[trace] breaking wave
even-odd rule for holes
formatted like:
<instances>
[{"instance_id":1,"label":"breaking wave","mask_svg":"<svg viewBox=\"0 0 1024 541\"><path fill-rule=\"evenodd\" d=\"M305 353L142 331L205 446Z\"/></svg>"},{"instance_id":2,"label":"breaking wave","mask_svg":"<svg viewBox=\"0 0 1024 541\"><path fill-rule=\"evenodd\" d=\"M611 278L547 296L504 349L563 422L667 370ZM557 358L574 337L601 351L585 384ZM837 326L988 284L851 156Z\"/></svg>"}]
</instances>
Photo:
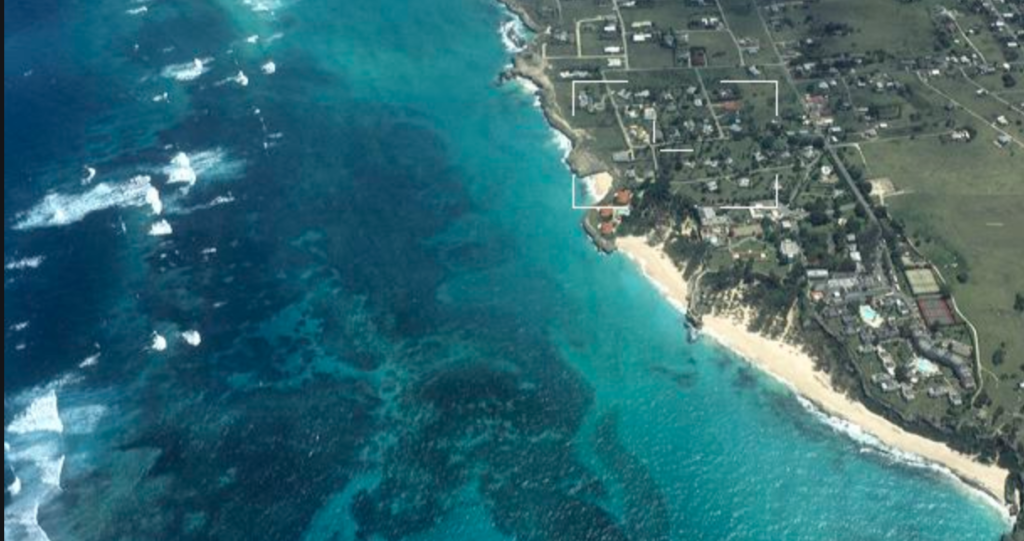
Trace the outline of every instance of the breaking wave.
<instances>
[{"instance_id":1,"label":"breaking wave","mask_svg":"<svg viewBox=\"0 0 1024 541\"><path fill-rule=\"evenodd\" d=\"M513 18L501 25L499 32L501 36L502 42L506 50L511 53L519 53L525 50L527 46L528 33L525 26L518 16Z\"/></svg>"},{"instance_id":2,"label":"breaking wave","mask_svg":"<svg viewBox=\"0 0 1024 541\"><path fill-rule=\"evenodd\" d=\"M51 390L34 400L24 412L17 416L7 429L10 434L26 434L38 432L54 432L60 434L64 433L64 426L59 414L56 390Z\"/></svg>"},{"instance_id":3,"label":"breaking wave","mask_svg":"<svg viewBox=\"0 0 1024 541\"><path fill-rule=\"evenodd\" d=\"M152 225L148 234L151 236L158 237L168 236L173 234L173 228L167 220L162 220L157 222Z\"/></svg>"},{"instance_id":4,"label":"breaking wave","mask_svg":"<svg viewBox=\"0 0 1024 541\"><path fill-rule=\"evenodd\" d=\"M50 194L34 207L19 216L13 228L21 231L66 226L80 222L92 213L114 208L125 208L151 206L157 210L151 191L152 187L150 176L137 176L122 184L98 184L90 191L79 194Z\"/></svg>"},{"instance_id":5,"label":"breaking wave","mask_svg":"<svg viewBox=\"0 0 1024 541\"><path fill-rule=\"evenodd\" d=\"M10 271L16 271L36 269L40 267L45 261L45 257L41 256L32 257L15 260L5 263L5 270Z\"/></svg>"},{"instance_id":6,"label":"breaking wave","mask_svg":"<svg viewBox=\"0 0 1024 541\"><path fill-rule=\"evenodd\" d=\"M244 169L244 161L230 159L226 150L218 148L190 154L181 152L173 157L170 164L162 170L167 177L169 184L182 184L189 188L202 179L222 179L235 177L241 174Z\"/></svg>"},{"instance_id":7,"label":"breaking wave","mask_svg":"<svg viewBox=\"0 0 1024 541\"><path fill-rule=\"evenodd\" d=\"M970 487L962 482L960 478L951 470L941 465L929 461L922 457L889 446L874 436L868 433L861 427L849 421L827 414L806 398L796 395L797 400L805 410L818 420L838 434L846 437L863 446L861 453L873 453L897 464L909 467L928 470L957 481L957 486ZM977 497L997 510L1003 517L1007 518L1006 507L983 492L970 488L971 494Z\"/></svg>"},{"instance_id":8,"label":"breaking wave","mask_svg":"<svg viewBox=\"0 0 1024 541\"><path fill-rule=\"evenodd\" d=\"M179 81L186 82L195 81L209 71L208 64L212 62L213 58L207 58L203 59L197 58L190 62L166 66L161 73L163 77Z\"/></svg>"}]
</instances>

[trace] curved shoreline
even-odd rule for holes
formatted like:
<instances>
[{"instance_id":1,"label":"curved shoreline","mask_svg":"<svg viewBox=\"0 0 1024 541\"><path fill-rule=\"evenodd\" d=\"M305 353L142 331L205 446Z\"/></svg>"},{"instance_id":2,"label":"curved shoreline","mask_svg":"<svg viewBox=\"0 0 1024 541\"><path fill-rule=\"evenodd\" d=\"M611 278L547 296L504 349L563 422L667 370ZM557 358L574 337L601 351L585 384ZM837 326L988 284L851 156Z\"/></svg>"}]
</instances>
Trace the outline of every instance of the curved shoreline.
<instances>
[{"instance_id":1,"label":"curved shoreline","mask_svg":"<svg viewBox=\"0 0 1024 541\"><path fill-rule=\"evenodd\" d=\"M1012 522L1001 497L1009 472L996 466L983 464L972 457L956 452L944 444L906 431L871 411L862 403L849 397L832 386L828 375L818 370L812 358L795 346L749 331L743 321L728 317L705 315L703 332L713 340L786 386L826 414L851 424L880 442L883 452L887 448L921 458L922 466L935 465L951 474L998 511L1008 524ZM645 239L638 237L618 238L619 251L637 265L643 273L674 307L684 311L688 301L688 286L681 273L661 249L649 245ZM909 465L917 465L915 461L907 461Z\"/></svg>"},{"instance_id":2,"label":"curved shoreline","mask_svg":"<svg viewBox=\"0 0 1024 541\"><path fill-rule=\"evenodd\" d=\"M824 415L832 416L877 440L879 450L901 461L900 453L914 458L902 461L909 466L936 469L957 480L963 488L997 511L1008 527L1013 521L1004 502L1005 483L1011 472L997 466L984 464L974 458L955 451L941 442L908 432L833 387L828 375L818 370L815 362L808 354L789 344L749 331L744 323L727 317L705 316L703 330L709 337L774 379L787 386L798 397L810 403ZM573 148L565 159L569 171L581 178L607 171L597 158L583 151L580 144L584 135L574 129L557 109L553 84L545 72L545 61L537 57L532 45L515 56L511 73L535 85L542 111L552 130L568 138ZM689 300L689 288L680 271L660 247L651 247L644 238L621 237L616 240L618 250L633 262L674 308L684 313ZM544 31L515 0L496 0L534 32L540 33Z\"/></svg>"}]
</instances>

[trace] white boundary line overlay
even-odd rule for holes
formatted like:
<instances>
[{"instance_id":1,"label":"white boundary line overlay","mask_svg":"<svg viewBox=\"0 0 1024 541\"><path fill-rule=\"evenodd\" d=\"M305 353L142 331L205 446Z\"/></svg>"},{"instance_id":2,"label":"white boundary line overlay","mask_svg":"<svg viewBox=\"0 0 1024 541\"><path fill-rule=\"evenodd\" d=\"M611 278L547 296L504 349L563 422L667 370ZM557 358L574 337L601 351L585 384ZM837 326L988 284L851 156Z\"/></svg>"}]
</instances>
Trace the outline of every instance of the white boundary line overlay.
<instances>
[{"instance_id":1,"label":"white boundary line overlay","mask_svg":"<svg viewBox=\"0 0 1024 541\"><path fill-rule=\"evenodd\" d=\"M724 80L719 82L722 84L733 84L737 85L750 84L769 84L774 86L775 94L775 117L780 117L780 84L778 80Z\"/></svg>"},{"instance_id":2,"label":"white boundary line overlay","mask_svg":"<svg viewBox=\"0 0 1024 541\"><path fill-rule=\"evenodd\" d=\"M578 84L629 84L629 81L625 80L574 80L571 82L572 96L571 116L576 117L576 107L577 101L576 97L577 87Z\"/></svg>"},{"instance_id":3,"label":"white boundary line overlay","mask_svg":"<svg viewBox=\"0 0 1024 541\"><path fill-rule=\"evenodd\" d=\"M774 184L775 198L774 206L755 205L753 206L727 206L719 207L720 210L779 210L781 207L779 199L779 195L781 190L780 179L780 175L776 175Z\"/></svg>"},{"instance_id":4,"label":"white boundary line overlay","mask_svg":"<svg viewBox=\"0 0 1024 541\"><path fill-rule=\"evenodd\" d=\"M624 206L606 205L602 206L580 205L577 202L577 180L579 180L577 176L573 174L572 179L572 206L573 210L602 210L609 209L617 211L622 210L622 211L629 210L630 206Z\"/></svg>"}]
</instances>

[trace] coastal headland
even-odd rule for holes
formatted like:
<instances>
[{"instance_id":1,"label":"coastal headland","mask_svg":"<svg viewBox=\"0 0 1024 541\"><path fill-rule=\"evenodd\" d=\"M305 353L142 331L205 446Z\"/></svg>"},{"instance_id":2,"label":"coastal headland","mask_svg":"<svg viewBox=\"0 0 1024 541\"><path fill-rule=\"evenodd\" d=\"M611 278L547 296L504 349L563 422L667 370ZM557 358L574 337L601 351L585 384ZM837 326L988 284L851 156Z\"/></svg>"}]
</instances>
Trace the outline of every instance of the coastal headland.
<instances>
[{"instance_id":1,"label":"coastal headland","mask_svg":"<svg viewBox=\"0 0 1024 541\"><path fill-rule=\"evenodd\" d=\"M993 419L1006 416L986 376L980 334L959 310L951 287L873 193L882 182L865 178L864 167L849 162L858 140L876 141L880 124L874 109L855 120L843 114L837 88L876 85L898 89L914 83L887 67L898 61L863 57L857 65L871 65L874 78L865 78L820 51L801 49L778 38L788 8L739 12L681 7L672 22L657 19L667 12L624 2L569 8L537 0L501 0L537 36L515 58L506 78L525 78L536 86L542 109L552 127L572 140L567 166L588 185L594 208L586 213L582 224L600 249L630 257L671 304L700 324L702 332L783 383L850 433L905 461L953 474L1009 516L1019 512L1021 438L1002 430ZM733 80L771 81L778 90L773 101L766 85L734 85ZM599 82L576 92L578 80ZM935 320L941 306L951 315ZM955 130L939 136L955 142ZM900 138L919 133L909 126Z\"/></svg>"}]
</instances>

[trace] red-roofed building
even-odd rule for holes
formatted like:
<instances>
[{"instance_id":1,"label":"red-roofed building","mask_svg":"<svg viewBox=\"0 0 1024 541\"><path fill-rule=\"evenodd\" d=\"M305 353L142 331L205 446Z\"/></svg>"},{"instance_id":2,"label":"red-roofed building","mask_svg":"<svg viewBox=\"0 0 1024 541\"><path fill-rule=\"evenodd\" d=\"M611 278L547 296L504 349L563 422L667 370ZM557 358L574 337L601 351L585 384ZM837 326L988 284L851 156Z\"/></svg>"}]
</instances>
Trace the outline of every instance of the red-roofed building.
<instances>
[{"instance_id":1,"label":"red-roofed building","mask_svg":"<svg viewBox=\"0 0 1024 541\"><path fill-rule=\"evenodd\" d=\"M720 106L724 111L733 113L738 112L743 108L742 102L737 100L730 100L730 101L721 102Z\"/></svg>"},{"instance_id":2,"label":"red-roofed building","mask_svg":"<svg viewBox=\"0 0 1024 541\"><path fill-rule=\"evenodd\" d=\"M610 237L615 233L616 228L614 222L603 222L600 227L600 231L602 235Z\"/></svg>"},{"instance_id":3,"label":"red-roofed building","mask_svg":"<svg viewBox=\"0 0 1024 541\"><path fill-rule=\"evenodd\" d=\"M614 213L613 209L609 208L604 208L599 211L600 218L605 221L609 221L614 218Z\"/></svg>"}]
</instances>

